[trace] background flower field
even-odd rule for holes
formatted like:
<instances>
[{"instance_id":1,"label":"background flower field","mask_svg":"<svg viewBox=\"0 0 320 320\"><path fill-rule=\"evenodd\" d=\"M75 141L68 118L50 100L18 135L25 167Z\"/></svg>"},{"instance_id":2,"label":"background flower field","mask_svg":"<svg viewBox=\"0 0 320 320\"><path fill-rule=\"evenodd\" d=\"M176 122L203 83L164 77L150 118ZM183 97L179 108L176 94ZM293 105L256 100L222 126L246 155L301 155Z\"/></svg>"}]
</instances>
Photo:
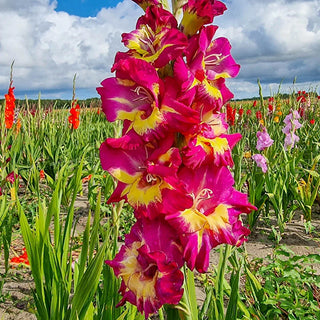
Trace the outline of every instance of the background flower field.
<instances>
[{"instance_id":1,"label":"background flower field","mask_svg":"<svg viewBox=\"0 0 320 320\"><path fill-rule=\"evenodd\" d=\"M32 315L37 311L41 319L144 319L132 304L114 308L121 298L118 293L119 281L104 261L113 257L135 220L131 208L121 202L113 206L106 203L115 186L115 181L100 167L99 146L105 138L119 135L121 123L109 124L96 101L79 103L79 124L75 129L69 119L72 101L59 109L56 102L48 106L40 99L36 102L20 101L15 107L19 111L10 130L5 127L5 102L1 103L0 118L0 188L0 234L2 267L0 289L1 309L4 319L10 319L10 309L17 313L19 307ZM294 92L294 85L291 95L274 94L270 97L243 101L231 101L225 108L230 133L241 132L242 138L232 151L234 166L232 170L237 190L248 193L249 201L258 208L243 220L251 231L247 243L238 248L224 245L214 251L209 271L196 277L199 319L320 319L320 274L318 266L320 262L319 186L320 136L320 100L316 90ZM284 119L294 111L298 113L300 126L295 132L299 139L292 148L285 148ZM15 299L10 287L13 282L22 283L27 280L30 284L25 300ZM263 150L257 150L257 133L264 126L274 143ZM262 170L251 156L261 154L266 160L267 170ZM157 318L166 319L166 313L161 308ZM28 254L29 261L24 254L24 246ZM293 252L282 244L289 244Z\"/></svg>"}]
</instances>

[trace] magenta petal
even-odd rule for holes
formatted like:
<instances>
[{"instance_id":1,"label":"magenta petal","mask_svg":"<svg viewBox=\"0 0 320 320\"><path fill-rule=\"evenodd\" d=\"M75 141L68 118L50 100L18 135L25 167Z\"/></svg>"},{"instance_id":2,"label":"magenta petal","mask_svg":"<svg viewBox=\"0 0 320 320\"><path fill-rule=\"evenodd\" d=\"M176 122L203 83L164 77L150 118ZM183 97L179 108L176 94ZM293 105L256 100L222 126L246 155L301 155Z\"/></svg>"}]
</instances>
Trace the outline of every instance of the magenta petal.
<instances>
[{"instance_id":1,"label":"magenta petal","mask_svg":"<svg viewBox=\"0 0 320 320\"><path fill-rule=\"evenodd\" d=\"M155 0L132 0L136 3L145 11L146 11L148 7L155 5L160 6L162 6L161 1Z\"/></svg>"},{"instance_id":2,"label":"magenta petal","mask_svg":"<svg viewBox=\"0 0 320 320\"><path fill-rule=\"evenodd\" d=\"M138 29L139 29L145 25L149 25L152 30L155 31L162 28L160 27L163 27L173 29L177 29L177 21L175 17L173 16L171 12L164 9L160 6L151 6L146 10L146 14L140 17L137 22L136 27Z\"/></svg>"},{"instance_id":3,"label":"magenta petal","mask_svg":"<svg viewBox=\"0 0 320 320\"><path fill-rule=\"evenodd\" d=\"M140 217L144 216L153 219L166 212L168 208L184 209L188 203L189 196L186 194L184 184L180 182L177 176L177 172L181 164L180 154L178 148L171 148L173 141L173 136L169 135L166 139L162 139L158 144L153 144L149 143L147 147L143 144L130 145L130 137L123 136L117 139L108 138L100 147L100 155L102 168L107 171L118 180L117 188L114 191L108 202L115 202L124 199L133 207L136 209L136 217ZM174 205L169 203L173 201ZM126 148L129 144L130 148ZM180 199L177 202L176 198Z\"/></svg>"},{"instance_id":4,"label":"magenta petal","mask_svg":"<svg viewBox=\"0 0 320 320\"><path fill-rule=\"evenodd\" d=\"M216 137L214 132L211 127L202 125L202 132L195 136L189 140L187 146L183 150L183 161L185 165L191 168L196 168L200 166L212 163L216 166L233 166L233 162L231 154L231 150L234 146L241 138L241 134L230 134L232 135L222 134Z\"/></svg>"},{"instance_id":5,"label":"magenta petal","mask_svg":"<svg viewBox=\"0 0 320 320\"><path fill-rule=\"evenodd\" d=\"M151 314L156 312L163 304L177 304L181 299L183 292L182 286L184 277L180 269L183 263L181 250L175 230L170 227L165 220L156 220L150 221L145 219L141 219L136 222L129 235L126 236L125 243L121 248L120 251L112 261L106 261L107 264L113 268L116 275L121 277L122 281L120 291L123 296L123 298L118 305L122 305L127 301L135 305L140 312L145 314L146 318Z\"/></svg>"},{"instance_id":6,"label":"magenta petal","mask_svg":"<svg viewBox=\"0 0 320 320\"><path fill-rule=\"evenodd\" d=\"M131 113L135 110L147 110L151 104L147 101L143 100L137 100L137 94L135 91L136 85L132 83L129 85L124 85L115 78L108 78L101 83L102 87L98 87L96 91L100 94L102 101L102 108L105 114L106 114L107 120L112 122L118 119L122 118L120 113L122 112Z\"/></svg>"},{"instance_id":7,"label":"magenta petal","mask_svg":"<svg viewBox=\"0 0 320 320\"><path fill-rule=\"evenodd\" d=\"M204 79L204 81L196 86L197 91L193 106L193 108L197 110L201 110L205 105L213 111L211 112L216 112L220 111L221 107L228 101L233 98L232 92L226 87L224 78L219 78L213 81Z\"/></svg>"},{"instance_id":8,"label":"magenta petal","mask_svg":"<svg viewBox=\"0 0 320 320\"><path fill-rule=\"evenodd\" d=\"M202 58L204 58L205 53L211 42L215 33L218 28L219 27L211 25L204 28L202 29L199 34L197 34L190 38L189 41L188 46L185 52L188 64L190 65L193 59L201 53L202 53Z\"/></svg>"},{"instance_id":9,"label":"magenta petal","mask_svg":"<svg viewBox=\"0 0 320 320\"><path fill-rule=\"evenodd\" d=\"M140 136L136 134L133 129L129 131L123 130L125 131L125 133L122 137L118 138L108 138L107 140L108 145L114 148L130 150L136 149L140 147L141 148L144 143Z\"/></svg>"},{"instance_id":10,"label":"magenta petal","mask_svg":"<svg viewBox=\"0 0 320 320\"><path fill-rule=\"evenodd\" d=\"M116 71L116 78L124 80L131 80L139 86L147 89L151 94L153 98L157 101L157 96L159 93L160 80L157 73L156 69L150 64L143 60L131 58L126 58L128 59L123 59L118 61L112 68ZM123 83L126 85L126 82Z\"/></svg>"},{"instance_id":11,"label":"magenta petal","mask_svg":"<svg viewBox=\"0 0 320 320\"><path fill-rule=\"evenodd\" d=\"M210 242L210 237L206 234L205 234L202 239L202 244L200 250L196 256L195 265L196 270L197 270L201 273L205 272L208 270L210 257L210 252L213 246Z\"/></svg>"},{"instance_id":12,"label":"magenta petal","mask_svg":"<svg viewBox=\"0 0 320 320\"><path fill-rule=\"evenodd\" d=\"M214 17L222 14L226 10L226 6L222 2L215 0L190 0L184 5L183 9L184 13L181 23L182 28L184 33L189 36L194 35L203 25L212 23Z\"/></svg>"},{"instance_id":13,"label":"magenta petal","mask_svg":"<svg viewBox=\"0 0 320 320\"><path fill-rule=\"evenodd\" d=\"M220 77L226 78L231 77L235 77L239 74L240 67L235 61L231 55L230 50L231 50L231 46L229 42L226 38L218 38L213 41L211 45L206 52L205 58L204 59L205 63L205 67L207 71L208 79L214 80Z\"/></svg>"},{"instance_id":14,"label":"magenta petal","mask_svg":"<svg viewBox=\"0 0 320 320\"><path fill-rule=\"evenodd\" d=\"M175 62L174 67L174 72L175 78L180 84L183 90L184 88L185 90L191 87L194 81L194 76L189 69L185 63L182 57L178 57Z\"/></svg>"},{"instance_id":15,"label":"magenta petal","mask_svg":"<svg viewBox=\"0 0 320 320\"><path fill-rule=\"evenodd\" d=\"M147 25L143 25L140 29L135 30L130 33L126 33L122 34L122 41L130 50L127 54L139 59L141 59L153 64L156 68L160 68L166 65L171 60L173 60L182 54L187 44L187 38L182 32L176 29L163 28L159 29L159 28L154 31Z\"/></svg>"},{"instance_id":16,"label":"magenta petal","mask_svg":"<svg viewBox=\"0 0 320 320\"><path fill-rule=\"evenodd\" d=\"M234 181L230 172L226 167L203 166L193 170L186 168L182 169L179 174L181 181L185 183L187 191L191 196L193 200L192 205L185 209L178 212L172 212L165 215L166 220L175 228L180 236L180 240L184 248L184 258L187 264L190 269L196 268L198 271L203 272L207 270L209 262L209 254L211 249L219 244L226 243L233 245L240 245L245 239L249 232L247 228L243 227L239 217L240 213L248 213L256 208L249 203L246 195L236 191L233 187Z\"/></svg>"},{"instance_id":17,"label":"magenta petal","mask_svg":"<svg viewBox=\"0 0 320 320\"><path fill-rule=\"evenodd\" d=\"M242 137L243 136L239 133L236 133L232 134L223 134L219 137L224 138L226 138L228 141L228 143L231 149L236 145L236 143L240 141Z\"/></svg>"},{"instance_id":18,"label":"magenta petal","mask_svg":"<svg viewBox=\"0 0 320 320\"><path fill-rule=\"evenodd\" d=\"M133 126L138 128L145 125L143 120L153 114L156 114L156 109L158 106L158 97L160 93L160 88L162 83L157 74L156 70L149 64L145 61L131 58L123 59L119 58L114 66L117 78L109 78L104 80L101 84L102 86L97 88L97 92L101 95L102 103L102 108L106 116L109 121L122 120L129 120L134 122ZM156 116L153 120L153 125L159 121ZM140 131L143 133L146 129L142 128L136 132Z\"/></svg>"},{"instance_id":19,"label":"magenta petal","mask_svg":"<svg viewBox=\"0 0 320 320\"><path fill-rule=\"evenodd\" d=\"M12 184L14 183L17 178L19 178L19 175L17 174L13 171L11 172L6 176L5 180L11 183Z\"/></svg>"},{"instance_id":20,"label":"magenta petal","mask_svg":"<svg viewBox=\"0 0 320 320\"><path fill-rule=\"evenodd\" d=\"M124 137L116 139L108 138L100 147L100 156L101 164L103 169L109 172L119 179L118 174L119 170L124 171L128 174L133 175L139 170L139 166L143 164L145 159L145 155L141 151L143 146L137 149L123 151L126 150L122 148L122 141L126 139Z\"/></svg>"}]
</instances>

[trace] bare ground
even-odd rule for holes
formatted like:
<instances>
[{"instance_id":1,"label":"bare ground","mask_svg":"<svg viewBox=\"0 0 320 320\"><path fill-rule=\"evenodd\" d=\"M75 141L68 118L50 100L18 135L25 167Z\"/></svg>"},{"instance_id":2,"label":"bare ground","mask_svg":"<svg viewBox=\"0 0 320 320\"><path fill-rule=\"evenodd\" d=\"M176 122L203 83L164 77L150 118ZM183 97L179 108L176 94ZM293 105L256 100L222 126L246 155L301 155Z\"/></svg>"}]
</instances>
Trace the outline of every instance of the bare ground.
<instances>
[{"instance_id":1,"label":"bare ground","mask_svg":"<svg viewBox=\"0 0 320 320\"><path fill-rule=\"evenodd\" d=\"M29 320L36 319L33 308L33 299L32 294L33 282L30 269L24 265L19 267L11 267L3 288L3 295L0 301L0 320ZM320 209L317 204L314 211L312 223L315 228L313 233L306 234L303 221L300 214L296 214L291 222L287 224L286 229L279 244L285 245L297 255L320 254ZM271 234L270 221L268 224L261 220L245 244L245 248L250 258L263 258L271 254L275 246L275 241L269 238ZM78 218L79 218L77 231L80 235L86 224L86 214L88 211L88 205L83 197L78 200L76 205L78 208ZM17 234L13 239L11 249L11 257L21 254L24 246L21 236ZM217 264L218 260L218 254L213 249L211 259L212 264ZM200 301L204 299L202 289L198 288L197 293ZM0 264L0 273L3 273L3 260L1 257ZM320 273L320 265L315 266L317 273Z\"/></svg>"}]
</instances>

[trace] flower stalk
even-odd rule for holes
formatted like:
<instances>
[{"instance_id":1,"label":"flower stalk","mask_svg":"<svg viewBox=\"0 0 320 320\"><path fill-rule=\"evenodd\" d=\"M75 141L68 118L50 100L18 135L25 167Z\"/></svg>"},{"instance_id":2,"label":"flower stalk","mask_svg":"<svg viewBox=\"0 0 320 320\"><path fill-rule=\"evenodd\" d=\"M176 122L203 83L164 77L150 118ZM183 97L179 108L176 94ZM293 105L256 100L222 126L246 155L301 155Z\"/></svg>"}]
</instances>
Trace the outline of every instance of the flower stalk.
<instances>
[{"instance_id":1,"label":"flower stalk","mask_svg":"<svg viewBox=\"0 0 320 320\"><path fill-rule=\"evenodd\" d=\"M103 80L97 90L102 100L102 109L108 121L123 123L121 134L102 143L100 149L101 167L110 173L117 183L108 203L119 203L118 209L114 208L114 221L119 217L123 202L133 206L136 221L115 258L106 262L121 280L120 292L123 297L117 306L129 302L137 306L138 311L144 314L146 319L165 305L177 305L172 309L167 309L167 315L182 319L197 319L198 315L194 285L193 271L206 272L209 266L210 250L223 243L239 246L245 241L249 231L241 222L240 215L249 213L256 208L248 202L247 196L235 190L233 177L229 169L234 165L231 153L232 149L241 138L240 133L228 134L228 127L221 109L234 96L226 86L225 79L237 76L240 67L230 54L231 46L226 38L213 38L218 27L212 25L215 16L221 15L227 9L222 2L209 0L172 1L172 14L162 0L134 0L146 13L137 20L136 29L122 35L122 41L129 51L117 53L112 70L116 76ZM179 25L175 15L182 10L182 18Z\"/></svg>"},{"instance_id":2,"label":"flower stalk","mask_svg":"<svg viewBox=\"0 0 320 320\"><path fill-rule=\"evenodd\" d=\"M12 86L13 84L13 67L14 61L13 61L10 68L10 82L8 92L5 96L5 125L7 129L11 129L14 123L15 115L15 102L14 89L16 89Z\"/></svg>"}]
</instances>

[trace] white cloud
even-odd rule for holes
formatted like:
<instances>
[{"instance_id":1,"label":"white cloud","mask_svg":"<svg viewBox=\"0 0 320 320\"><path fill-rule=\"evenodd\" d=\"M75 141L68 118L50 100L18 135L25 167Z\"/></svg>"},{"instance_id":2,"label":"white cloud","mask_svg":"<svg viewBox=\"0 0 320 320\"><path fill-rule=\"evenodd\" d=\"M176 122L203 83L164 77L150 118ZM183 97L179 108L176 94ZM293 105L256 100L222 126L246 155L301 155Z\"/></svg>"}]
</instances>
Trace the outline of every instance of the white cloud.
<instances>
[{"instance_id":1,"label":"white cloud","mask_svg":"<svg viewBox=\"0 0 320 320\"><path fill-rule=\"evenodd\" d=\"M223 16L216 18L215 22L220 26L216 36L227 36L232 44L232 53L236 60L242 67L239 79L253 82L258 78L268 83L284 81L291 84L296 75L299 82L320 81L320 40L320 0L299 1L291 0L272 0L268 1L256 0L232 0L227 2L228 10Z\"/></svg>"},{"instance_id":2,"label":"white cloud","mask_svg":"<svg viewBox=\"0 0 320 320\"><path fill-rule=\"evenodd\" d=\"M95 88L103 78L109 75L115 52L124 49L121 43L121 32L134 30L136 20L143 12L137 5L128 0L118 4L117 8L102 9L95 18L83 18L54 10L57 3L50 4L48 0L33 0L28 2L20 1L2 0L0 7L0 54L1 58L0 67L0 88L8 88L11 61L15 60L14 69L14 83L17 92L21 90L39 90L44 91L50 89L72 88L73 75L77 72L77 88Z\"/></svg>"},{"instance_id":3,"label":"white cloud","mask_svg":"<svg viewBox=\"0 0 320 320\"><path fill-rule=\"evenodd\" d=\"M67 98L72 95L72 78L77 73L76 89L80 95L81 90L90 96L95 95L95 88L102 79L109 76L115 53L126 50L121 43L121 33L133 31L137 18L144 13L133 1L125 0L115 8L103 9L94 18L84 18L54 11L58 2L47 0L0 0L0 89L4 94L8 87L11 61L15 59L14 72L14 83L17 95L22 91L47 92L43 97L58 97L63 95ZM236 97L257 95L258 88L256 82L259 77L266 94L270 94L269 83L279 84L281 80L290 85L296 75L297 80L309 86L320 81L320 0L243 0L226 0L227 10L225 14L215 19L215 23L220 26L216 36L226 36L230 41L233 48L232 53L237 62L241 64L241 71L237 79L228 82Z\"/></svg>"}]
</instances>

